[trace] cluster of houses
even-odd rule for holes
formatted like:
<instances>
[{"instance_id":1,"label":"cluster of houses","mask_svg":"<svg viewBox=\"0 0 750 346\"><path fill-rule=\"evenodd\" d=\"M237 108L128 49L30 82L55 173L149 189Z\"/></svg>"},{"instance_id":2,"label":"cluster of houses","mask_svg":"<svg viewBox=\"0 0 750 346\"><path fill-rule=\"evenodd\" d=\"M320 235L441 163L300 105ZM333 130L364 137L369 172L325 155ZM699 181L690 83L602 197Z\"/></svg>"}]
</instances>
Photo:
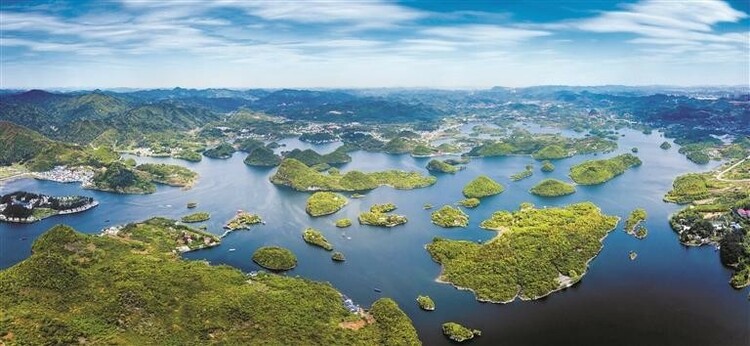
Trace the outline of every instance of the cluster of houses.
<instances>
[{"instance_id":1,"label":"cluster of houses","mask_svg":"<svg viewBox=\"0 0 750 346\"><path fill-rule=\"evenodd\" d=\"M186 252L207 247L215 246L219 244L213 237L185 231L181 231L176 240L177 244L176 250L180 252Z\"/></svg>"},{"instance_id":2,"label":"cluster of houses","mask_svg":"<svg viewBox=\"0 0 750 346\"><path fill-rule=\"evenodd\" d=\"M44 172L33 173L33 176L37 179L44 180L48 180L56 182L65 183L80 182L85 184L90 182L94 175L92 170L80 167L73 168L69 168L65 166L56 166L51 170Z\"/></svg>"}]
</instances>

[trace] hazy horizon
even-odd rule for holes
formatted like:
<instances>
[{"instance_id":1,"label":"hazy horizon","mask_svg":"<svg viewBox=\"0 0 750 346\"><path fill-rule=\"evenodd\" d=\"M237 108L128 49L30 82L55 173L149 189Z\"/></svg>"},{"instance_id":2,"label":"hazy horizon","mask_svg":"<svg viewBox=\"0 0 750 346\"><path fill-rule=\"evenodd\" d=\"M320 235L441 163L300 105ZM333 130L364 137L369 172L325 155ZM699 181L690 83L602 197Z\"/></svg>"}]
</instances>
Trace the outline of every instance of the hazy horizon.
<instances>
[{"instance_id":1,"label":"hazy horizon","mask_svg":"<svg viewBox=\"0 0 750 346\"><path fill-rule=\"evenodd\" d=\"M103 2L87 1L3 1L0 8L0 88L110 89L126 87L144 89L181 87L192 88L396 88L481 89L495 86L522 87L545 85L587 86L598 85L669 86L750 85L750 2L738 0L675 1L665 0L608 0L584 2L571 0L511 2L464 1L456 2L367 0L354 2L332 1L287 2L261 1L183 1L163 2L119 0Z\"/></svg>"}]
</instances>

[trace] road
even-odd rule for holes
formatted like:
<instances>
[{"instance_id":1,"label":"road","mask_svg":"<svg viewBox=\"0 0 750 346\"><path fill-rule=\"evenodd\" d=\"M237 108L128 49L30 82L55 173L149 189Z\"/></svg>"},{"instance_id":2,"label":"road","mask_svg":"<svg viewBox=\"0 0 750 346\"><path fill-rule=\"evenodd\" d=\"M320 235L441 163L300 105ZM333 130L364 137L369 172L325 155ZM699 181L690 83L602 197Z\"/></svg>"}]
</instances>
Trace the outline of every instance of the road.
<instances>
[{"instance_id":1,"label":"road","mask_svg":"<svg viewBox=\"0 0 750 346\"><path fill-rule=\"evenodd\" d=\"M749 157L744 158L728 168L720 172L716 175L716 179L721 181L734 182L750 182L750 179L733 180L721 178L727 172L731 170L745 161L749 159L750 159L750 155Z\"/></svg>"}]
</instances>

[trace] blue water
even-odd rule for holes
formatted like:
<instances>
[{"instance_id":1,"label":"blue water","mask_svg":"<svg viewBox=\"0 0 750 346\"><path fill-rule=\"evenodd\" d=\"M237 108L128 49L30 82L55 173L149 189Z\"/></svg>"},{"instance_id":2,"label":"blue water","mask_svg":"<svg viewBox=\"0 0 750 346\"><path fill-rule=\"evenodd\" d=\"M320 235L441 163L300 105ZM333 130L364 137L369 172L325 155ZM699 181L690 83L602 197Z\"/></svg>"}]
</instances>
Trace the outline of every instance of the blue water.
<instances>
[{"instance_id":1,"label":"blue water","mask_svg":"<svg viewBox=\"0 0 750 346\"><path fill-rule=\"evenodd\" d=\"M77 194L92 196L101 202L100 206L86 213L50 218L31 225L0 224L0 268L8 267L28 257L33 240L54 224L64 223L91 234L107 226L142 220L156 215L177 218L190 212L185 206L188 201L199 201L198 211L210 211L213 219L205 223L211 232L222 234L221 227L239 208L260 214L268 224L228 235L220 247L186 254L188 259L204 259L216 264L228 264L246 271L260 270L249 258L255 249L264 245L280 245L295 251L300 265L286 274L327 281L365 307L380 297L393 297L414 322L424 344L450 344L439 331L442 322L455 321L484 332L474 343L486 345L601 344L645 345L750 345L749 289L734 290L727 284L732 272L722 266L713 247L689 248L681 246L666 220L679 206L662 202L662 197L675 177L686 172L708 170L718 163L701 166L692 163L677 153L678 145L665 152L657 146L665 139L659 134L645 135L635 131L620 130L627 135L619 140L620 149L613 153L577 157L553 162L558 169L550 173L539 172L540 164L529 157L514 157L474 159L465 170L453 175L441 175L434 187L403 192L385 187L369 192L364 199L352 199L344 209L333 215L312 219L303 211L308 194L272 185L268 179L276 169L246 167L242 162L245 154L237 153L229 160L205 159L197 164L173 159L137 158L141 162L179 163L200 173L199 183L190 190L161 186L155 194L129 196L81 189L77 184L64 184L26 179L9 182L0 188L0 193L24 190L56 195ZM531 202L539 206L554 206L589 200L598 204L605 213L625 217L634 207L643 207L649 212L647 239L638 241L618 228L605 239L603 249L580 284L537 301L518 301L503 305L476 302L472 294L434 281L441 269L422 248L436 236L458 239L481 240L491 239L495 233L479 229L478 224L496 210L517 208L521 202ZM600 186L579 186L576 194L558 198L541 198L528 194L528 189L543 178L551 177L566 180L569 167L583 160L629 152L635 145L644 164ZM484 199L478 208L466 210L471 218L468 229L444 229L431 224L423 203L432 203L435 207L460 201L462 185L482 173L506 185L505 193ZM332 225L340 217L353 218L373 203L394 202L410 222L391 229L354 225L343 230ZM409 156L354 152L352 161L341 169L381 170L390 168L423 171L428 159L414 159ZM331 262L330 253L302 242L301 231L308 226L320 229L339 252L346 254L346 263ZM421 312L414 300L418 294L428 294L436 301L437 311ZM310 147L324 152L333 150L337 144L317 146L288 139L284 150ZM533 177L514 183L508 178L528 164L536 165ZM637 251L637 260L629 261L628 251Z\"/></svg>"}]
</instances>

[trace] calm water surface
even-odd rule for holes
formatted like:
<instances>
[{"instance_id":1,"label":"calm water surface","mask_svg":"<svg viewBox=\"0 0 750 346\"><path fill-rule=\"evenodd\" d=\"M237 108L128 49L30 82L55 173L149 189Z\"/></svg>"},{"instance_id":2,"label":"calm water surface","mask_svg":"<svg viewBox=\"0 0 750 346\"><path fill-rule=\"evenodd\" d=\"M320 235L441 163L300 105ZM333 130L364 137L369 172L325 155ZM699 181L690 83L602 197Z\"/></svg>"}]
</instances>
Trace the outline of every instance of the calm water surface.
<instances>
[{"instance_id":1,"label":"calm water surface","mask_svg":"<svg viewBox=\"0 0 750 346\"><path fill-rule=\"evenodd\" d=\"M163 162L184 165L200 173L199 183L190 190L161 186L154 195L122 195L81 189L78 184L63 184L27 179L8 182L0 188L0 193L23 190L55 195L76 194L91 196L100 201L100 206L86 213L55 217L30 225L0 224L0 268L9 267L29 256L32 241L50 227L61 222L87 233L97 233L104 227L160 216L178 218L190 212L184 207L188 201L199 201L198 211L211 211L212 219L205 223L211 233L222 234L222 226L239 208L260 214L268 224L229 235L220 247L186 254L186 258L231 265L246 271L260 270L250 259L254 250L263 245L280 245L293 250L299 258L299 265L287 274L329 282L365 307L381 296L394 298L414 322L425 345L449 344L440 331L441 322L456 321L484 332L473 344L496 345L590 344L595 345L750 345L750 318L749 289L733 290L727 283L732 272L722 266L713 247L689 248L680 245L666 219L680 207L662 202L662 197L675 177L685 172L708 170L717 163L699 167L677 153L677 146L666 152L657 147L664 140L659 133L648 135L623 129L619 152L602 155L579 156L554 162L557 169L549 174L539 171L540 164L529 157L486 158L473 160L466 169L454 175L441 175L433 187L403 192L385 187L369 192L364 199L353 199L340 213L313 219L303 211L308 194L272 185L268 179L276 169L246 167L242 162L244 154L238 153L228 160L205 159L197 164L173 159L137 158L141 162ZM435 236L457 239L488 240L495 234L478 228L479 223L498 209L515 210L521 202L531 202L539 206L554 206L589 200L598 204L605 213L625 217L635 207L647 208L649 236L644 240L633 239L618 228L605 239L603 252L593 261L581 284L538 301L518 301L502 305L476 302L472 293L434 282L441 269L423 248ZM583 160L627 152L637 146L643 165L599 186L580 186L576 194L559 198L541 198L528 194L528 189L543 178L551 177L566 180L569 167ZM466 210L472 219L467 229L445 229L432 225L423 204L430 203L437 207L460 200L463 185L479 174L486 174L505 185L505 193L484 199L478 208ZM357 225L341 230L332 225L340 217L354 218L373 203L394 202L409 221L406 225L388 229ZM414 159L409 156L354 152L352 161L341 169L381 170L390 168L423 171L428 159ZM346 263L331 262L330 253L302 242L301 231L308 226L320 229L335 247L346 255ZM436 301L437 311L423 313L414 302L418 294L428 294ZM311 147L323 152L333 150L338 144L315 146L287 138L283 150ZM535 164L534 176L518 182L510 181L509 176L524 169L525 164ZM629 261L628 251L637 251L637 260Z\"/></svg>"}]
</instances>

